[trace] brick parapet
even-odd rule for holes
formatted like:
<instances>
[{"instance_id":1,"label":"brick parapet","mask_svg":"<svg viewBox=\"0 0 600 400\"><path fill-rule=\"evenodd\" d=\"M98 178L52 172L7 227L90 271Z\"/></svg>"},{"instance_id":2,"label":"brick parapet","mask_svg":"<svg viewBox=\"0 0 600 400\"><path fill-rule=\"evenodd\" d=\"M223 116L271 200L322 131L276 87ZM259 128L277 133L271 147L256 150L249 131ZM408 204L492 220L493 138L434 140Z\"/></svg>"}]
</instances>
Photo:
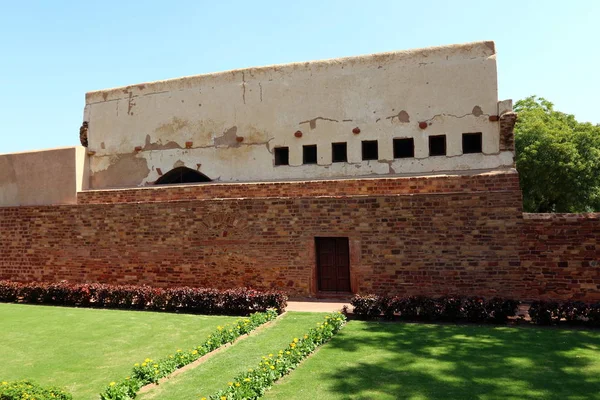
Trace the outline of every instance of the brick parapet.
<instances>
[{"instance_id":1,"label":"brick parapet","mask_svg":"<svg viewBox=\"0 0 600 400\"><path fill-rule=\"evenodd\" d=\"M404 177L382 178L325 180L249 183L214 183L198 185L158 186L122 189L84 191L78 194L78 204L98 204L152 202L163 202L183 200L194 200L224 198L258 198L301 197L376 195L452 193L507 190L519 190L518 175L514 169L503 171L464 175L438 175L422 177Z\"/></svg>"}]
</instances>

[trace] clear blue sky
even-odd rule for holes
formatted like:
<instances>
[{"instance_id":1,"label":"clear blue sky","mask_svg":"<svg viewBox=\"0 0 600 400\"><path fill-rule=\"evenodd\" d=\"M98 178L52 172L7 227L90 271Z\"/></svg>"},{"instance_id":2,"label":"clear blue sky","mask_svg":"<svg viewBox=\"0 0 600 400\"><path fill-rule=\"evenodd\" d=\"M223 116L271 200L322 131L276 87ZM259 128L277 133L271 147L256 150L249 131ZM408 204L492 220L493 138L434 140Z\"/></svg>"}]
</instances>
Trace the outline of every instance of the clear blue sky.
<instances>
[{"instance_id":1,"label":"clear blue sky","mask_svg":"<svg viewBox=\"0 0 600 400\"><path fill-rule=\"evenodd\" d=\"M24 1L0 1L0 153L74 145L79 144L78 131L82 121L85 92L148 81L254 66L320 59L481 40L495 40L498 54L499 97L517 99L536 94L552 101L559 110L574 114L581 120L600 124L600 0L540 1L360 1L200 1Z\"/></svg>"}]
</instances>

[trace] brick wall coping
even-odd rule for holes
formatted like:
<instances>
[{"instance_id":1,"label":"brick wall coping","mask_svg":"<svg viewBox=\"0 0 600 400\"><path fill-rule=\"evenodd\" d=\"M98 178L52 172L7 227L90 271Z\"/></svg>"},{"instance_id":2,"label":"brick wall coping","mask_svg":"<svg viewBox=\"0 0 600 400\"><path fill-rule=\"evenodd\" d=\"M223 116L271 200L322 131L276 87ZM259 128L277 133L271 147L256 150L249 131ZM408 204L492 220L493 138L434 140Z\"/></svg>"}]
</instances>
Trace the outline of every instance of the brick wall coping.
<instances>
[{"instance_id":1,"label":"brick wall coping","mask_svg":"<svg viewBox=\"0 0 600 400\"><path fill-rule=\"evenodd\" d=\"M130 203L227 198L270 198L338 196L441 193L510 190L519 190L517 173L515 169L505 170L483 171L467 174L390 177L373 177L357 179L314 180L296 181L225 183L217 183L159 186L95 190L89 190L78 193L78 204Z\"/></svg>"}]
</instances>

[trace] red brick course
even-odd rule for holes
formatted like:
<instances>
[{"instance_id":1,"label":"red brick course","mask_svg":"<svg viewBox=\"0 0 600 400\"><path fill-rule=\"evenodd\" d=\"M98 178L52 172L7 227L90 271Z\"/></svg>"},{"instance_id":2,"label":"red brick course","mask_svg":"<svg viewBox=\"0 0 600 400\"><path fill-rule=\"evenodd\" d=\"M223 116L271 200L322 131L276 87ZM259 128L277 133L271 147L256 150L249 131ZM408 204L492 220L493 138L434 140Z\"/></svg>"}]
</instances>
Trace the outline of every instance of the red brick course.
<instances>
[{"instance_id":1,"label":"red brick course","mask_svg":"<svg viewBox=\"0 0 600 400\"><path fill-rule=\"evenodd\" d=\"M128 189L96 190L82 192L78 193L78 204L99 204L141 202L163 202L181 200L227 198L340 196L438 193L469 192L505 190L519 190L519 181L515 179L516 171L511 170L502 172L491 172L472 175L437 175L422 177L403 177L299 181L255 183L214 183L194 185L166 186L154 186Z\"/></svg>"},{"instance_id":2,"label":"red brick course","mask_svg":"<svg viewBox=\"0 0 600 400\"><path fill-rule=\"evenodd\" d=\"M582 232L566 217L550 221L522 214L518 175L511 172L471 176L345 180L333 181L333 191L326 181L261 184L226 184L84 193L85 200L108 203L37 207L0 208L0 279L122 283L148 284L159 286L187 285L223 288L247 285L258 289L281 288L296 296L313 296L317 292L314 241L316 236L344 236L350 239L352 287L353 292L438 295L449 293L533 299L554 296L592 299L598 294L598 267L591 267L593 259L599 260L598 237L599 217L589 217ZM563 232L561 226L569 222L568 245L541 248L537 229ZM584 276L579 283L561 286L567 277L552 272L567 262L570 276ZM224 199L202 199L206 189L223 193ZM593 234L593 241L583 241L581 235ZM362 193L361 183L369 191Z\"/></svg>"}]
</instances>

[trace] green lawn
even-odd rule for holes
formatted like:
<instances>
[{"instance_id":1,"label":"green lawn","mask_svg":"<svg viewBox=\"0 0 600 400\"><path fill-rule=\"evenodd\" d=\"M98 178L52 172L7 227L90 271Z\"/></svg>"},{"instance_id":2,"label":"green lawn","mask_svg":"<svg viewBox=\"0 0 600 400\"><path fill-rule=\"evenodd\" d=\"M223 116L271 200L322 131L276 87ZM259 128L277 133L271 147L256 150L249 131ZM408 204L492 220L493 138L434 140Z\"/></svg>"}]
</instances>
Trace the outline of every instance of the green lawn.
<instances>
[{"instance_id":1,"label":"green lawn","mask_svg":"<svg viewBox=\"0 0 600 400\"><path fill-rule=\"evenodd\" d=\"M146 312L86 309L9 304L0 304L0 381L31 379L41 384L61 386L73 394L75 399L98 399L98 393L112 380L121 379L129 374L134 363L147 357L154 358L164 357L180 348L186 349L200 344L217 326L236 319L235 317L185 315Z\"/></svg>"},{"instance_id":2,"label":"green lawn","mask_svg":"<svg viewBox=\"0 0 600 400\"><path fill-rule=\"evenodd\" d=\"M298 369L275 385L264 397L269 400L312 399L461 399L557 399L600 399L600 331L530 328L492 327L386 323L352 321L336 336L302 364Z\"/></svg>"},{"instance_id":3,"label":"green lawn","mask_svg":"<svg viewBox=\"0 0 600 400\"><path fill-rule=\"evenodd\" d=\"M232 381L234 377L250 368L255 368L261 360L261 356L266 356L271 353L276 354L278 350L285 348L294 337L299 337L305 333L318 322L322 322L326 314L313 313L288 312L273 324L256 335L252 335L230 347L225 349L195 368L174 377L151 391L137 397L142 400L196 400L202 397L207 397L217 391L226 387L228 382Z\"/></svg>"}]
</instances>

